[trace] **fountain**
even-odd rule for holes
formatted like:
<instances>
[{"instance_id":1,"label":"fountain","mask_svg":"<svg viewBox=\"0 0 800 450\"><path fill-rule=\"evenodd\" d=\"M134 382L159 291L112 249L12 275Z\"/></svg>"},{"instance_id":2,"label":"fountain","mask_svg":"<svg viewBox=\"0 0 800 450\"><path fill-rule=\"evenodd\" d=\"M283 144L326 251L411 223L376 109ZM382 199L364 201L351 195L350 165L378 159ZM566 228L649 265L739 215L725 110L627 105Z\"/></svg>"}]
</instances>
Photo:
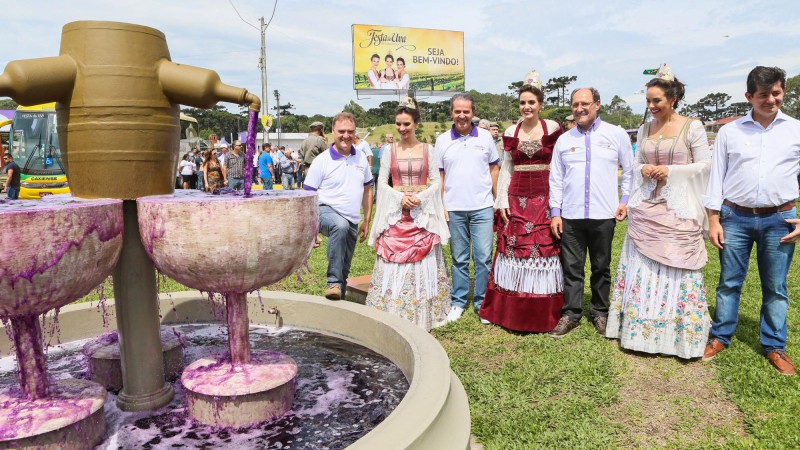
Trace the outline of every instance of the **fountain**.
<instances>
[{"instance_id":1,"label":"fountain","mask_svg":"<svg viewBox=\"0 0 800 450\"><path fill-rule=\"evenodd\" d=\"M219 321L203 296L191 293L177 296L171 311L159 310L154 266L188 286L226 296L229 355L195 362L185 369L181 381L187 392L189 415L198 421L217 426L240 426L273 419L290 408L297 368L291 357L267 350L249 349L247 293L290 274L306 259L317 231L316 195L300 191L289 193L264 192L250 196L191 194L172 194L178 153L178 104L207 108L220 101L251 105L251 124L256 122L259 99L245 90L222 84L215 72L171 62L163 33L151 28L130 24L86 21L67 24L63 29L61 51L58 57L10 62L0 77L0 96L10 96L24 105L56 100L61 147L73 194L83 198L114 198L122 200L122 251L113 273L116 317L123 386L115 402L122 411L153 411L169 403L174 390L164 377L164 356L159 332L161 324ZM446 354L432 336L399 318L358 305L332 304L314 297L283 293L265 295L280 311L285 324L330 335L373 349L396 363L410 383L409 390L395 410L373 430L353 444L353 448L469 448L469 411L463 387L450 369ZM61 317L64 340L85 338L98 335L97 312L83 304L64 308ZM191 240L205 229L189 228L194 224L214 224L222 217L233 217L229 231L236 236L217 248L197 248ZM268 320L255 310L250 316L255 324ZM271 237L287 228L280 246ZM97 261L99 278L101 264L113 264L114 258ZM190 263L208 257L202 267ZM262 231L255 226L267 223Z\"/></svg>"},{"instance_id":2,"label":"fountain","mask_svg":"<svg viewBox=\"0 0 800 450\"><path fill-rule=\"evenodd\" d=\"M111 271L122 250L122 202L118 200L78 200L57 198L44 201L4 201L0 206L0 227L2 247L7 257L0 269L0 318L10 323L16 352L20 389L0 392L0 446L7 444L20 447L82 448L86 442L98 442L106 429L103 408L106 398L105 388L95 382L80 380L48 381L42 334L39 316L84 296L103 281Z\"/></svg>"}]
</instances>

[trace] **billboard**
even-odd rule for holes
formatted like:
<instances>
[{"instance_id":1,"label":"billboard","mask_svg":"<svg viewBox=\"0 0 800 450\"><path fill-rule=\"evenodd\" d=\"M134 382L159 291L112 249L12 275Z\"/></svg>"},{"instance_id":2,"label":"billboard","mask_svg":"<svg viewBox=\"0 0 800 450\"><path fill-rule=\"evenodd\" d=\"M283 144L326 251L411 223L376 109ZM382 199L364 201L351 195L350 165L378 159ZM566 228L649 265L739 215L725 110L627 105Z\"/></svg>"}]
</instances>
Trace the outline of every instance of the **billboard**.
<instances>
[{"instance_id":1,"label":"billboard","mask_svg":"<svg viewBox=\"0 0 800 450\"><path fill-rule=\"evenodd\" d=\"M464 32L400 27L355 24L352 28L353 45L354 89L359 90L389 90L393 91L409 89L423 91L460 92L465 90L464 63Z\"/></svg>"}]
</instances>

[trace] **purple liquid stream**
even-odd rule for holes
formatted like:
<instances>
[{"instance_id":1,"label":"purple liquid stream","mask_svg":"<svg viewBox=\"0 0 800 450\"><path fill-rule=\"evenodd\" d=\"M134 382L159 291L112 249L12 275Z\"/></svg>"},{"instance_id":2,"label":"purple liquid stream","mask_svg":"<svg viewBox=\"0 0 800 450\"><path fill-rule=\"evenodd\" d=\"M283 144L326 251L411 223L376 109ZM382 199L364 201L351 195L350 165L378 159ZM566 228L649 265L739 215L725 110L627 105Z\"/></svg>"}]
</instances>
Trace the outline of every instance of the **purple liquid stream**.
<instances>
[{"instance_id":1,"label":"purple liquid stream","mask_svg":"<svg viewBox=\"0 0 800 450\"><path fill-rule=\"evenodd\" d=\"M255 153L255 146L258 116L258 111L250 110L249 109L248 132L246 144L245 166L244 173L245 177L244 182L244 197L250 197L252 185L253 161Z\"/></svg>"}]
</instances>

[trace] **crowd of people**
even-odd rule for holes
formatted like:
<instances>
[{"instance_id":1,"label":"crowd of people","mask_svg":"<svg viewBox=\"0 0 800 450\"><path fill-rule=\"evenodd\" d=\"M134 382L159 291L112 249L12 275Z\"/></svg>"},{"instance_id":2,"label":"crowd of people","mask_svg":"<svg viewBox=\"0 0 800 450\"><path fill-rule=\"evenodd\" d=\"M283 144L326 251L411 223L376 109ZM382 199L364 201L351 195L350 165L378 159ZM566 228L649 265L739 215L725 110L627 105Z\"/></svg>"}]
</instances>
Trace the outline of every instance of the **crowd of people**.
<instances>
[{"instance_id":1,"label":"crowd of people","mask_svg":"<svg viewBox=\"0 0 800 450\"><path fill-rule=\"evenodd\" d=\"M202 156L198 149L194 148L189 152L182 156L176 176L176 189L196 189L209 192L226 187L236 190L242 190L244 186L246 150L240 140L235 140L230 151L226 142L218 143L215 135L211 134L209 147ZM298 151L282 146L274 146L270 143L264 143L255 154L253 160L252 185L258 185L265 190L272 190L277 183L285 190L292 190L302 188L305 171L310 163L304 163L304 155L310 154L305 151L306 140ZM321 123L315 122L312 126L312 131L318 123L321 130ZM321 137L321 135L311 133L313 137Z\"/></svg>"},{"instance_id":2,"label":"crowd of people","mask_svg":"<svg viewBox=\"0 0 800 450\"><path fill-rule=\"evenodd\" d=\"M631 139L623 129L600 120L601 94L591 86L573 90L566 125L540 117L544 96L537 73L529 74L517 97L521 119L507 129L500 140L497 124L474 122L475 104L470 94L456 94L449 105L454 125L432 145L417 141L415 132L421 118L412 98L400 104L394 119L399 141L390 136L385 146L361 151L354 116L344 111L333 118L333 144L318 150L309 163L304 189L318 191L321 234L328 236L327 299L344 299L350 266L357 240L367 241L378 253L365 303L403 317L427 330L460 319L470 300L482 323L525 332L543 332L559 339L577 328L586 313L599 335L619 340L620 346L628 350L710 360L730 345L737 322L739 301L753 244L757 245L757 260L762 289L760 340L767 359L782 374L795 374L795 365L786 353L788 300L787 279L796 240L800 237L795 206L800 168L800 122L780 111L787 80L783 69L758 66L747 76L745 97L752 107L747 114L721 128L711 149L702 122L676 112L686 88L665 64L647 84L646 101L654 120L641 126L634 142L638 149L634 157ZM721 268L713 315L709 313L702 269L708 261L704 237L718 249ZM628 219L620 260L612 279L611 255L616 223ZM589 311L583 312L586 256L591 266ZM446 265L442 247L449 242L453 266ZM470 281L470 259L474 266L474 278Z\"/></svg>"}]
</instances>

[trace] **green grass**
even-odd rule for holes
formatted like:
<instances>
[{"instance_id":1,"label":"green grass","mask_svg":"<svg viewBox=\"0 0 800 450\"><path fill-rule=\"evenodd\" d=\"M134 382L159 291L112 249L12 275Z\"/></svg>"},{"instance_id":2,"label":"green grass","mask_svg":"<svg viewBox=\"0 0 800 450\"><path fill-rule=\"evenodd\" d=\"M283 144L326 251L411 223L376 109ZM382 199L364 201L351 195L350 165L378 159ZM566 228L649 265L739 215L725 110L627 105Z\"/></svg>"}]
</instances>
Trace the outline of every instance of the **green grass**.
<instances>
[{"instance_id":1,"label":"green grass","mask_svg":"<svg viewBox=\"0 0 800 450\"><path fill-rule=\"evenodd\" d=\"M753 257L742 295L739 326L731 346L711 363L687 362L668 357L632 356L621 351L616 342L601 338L587 320L577 330L558 341L546 335L509 332L499 327L481 325L470 307L460 321L434 330L433 334L447 351L453 369L462 381L469 396L473 432L488 449L584 448L800 448L800 376L779 376L762 355L758 339L758 325L761 296L755 261ZM634 365L643 365L657 381L696 388L693 394L663 392L668 421L657 434L649 428L661 423L660 411L634 400L623 403L622 397L629 394ZM326 239L321 247L313 252L309 261L311 273L302 275L303 282L293 275L268 288L321 295L326 287ZM796 258L790 270L789 355L800 362L800 309L798 305L800 264ZM374 248L358 243L350 276L370 274L375 258ZM709 301L713 307L719 272L718 253L709 245L709 263L704 270ZM612 269L616 264L626 228L624 224L616 228ZM161 283L161 292L186 289L173 281L166 280ZM645 380L633 387L647 393L652 389ZM725 410L709 410L708 404L726 406ZM588 285L585 297L588 303Z\"/></svg>"}]
</instances>

